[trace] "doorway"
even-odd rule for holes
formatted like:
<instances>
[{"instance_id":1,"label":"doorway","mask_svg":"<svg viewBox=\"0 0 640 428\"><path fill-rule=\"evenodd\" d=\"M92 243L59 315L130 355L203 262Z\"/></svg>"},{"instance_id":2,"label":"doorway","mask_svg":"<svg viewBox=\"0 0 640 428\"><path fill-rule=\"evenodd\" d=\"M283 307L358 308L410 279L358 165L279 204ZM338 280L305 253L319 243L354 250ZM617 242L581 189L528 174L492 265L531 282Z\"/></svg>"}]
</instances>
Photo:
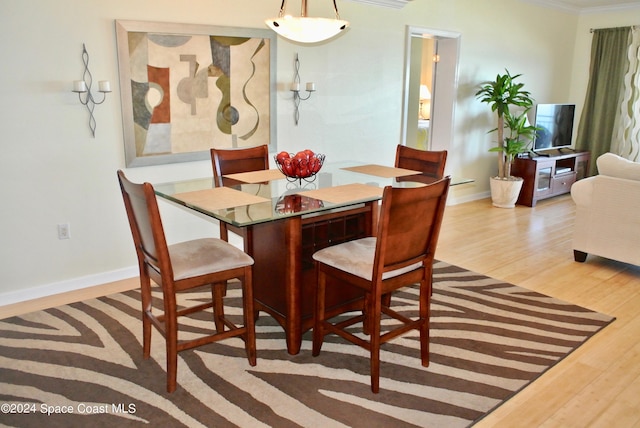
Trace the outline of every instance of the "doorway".
<instances>
[{"instance_id":1,"label":"doorway","mask_svg":"<svg viewBox=\"0 0 640 428\"><path fill-rule=\"evenodd\" d=\"M448 150L452 141L457 82L460 33L408 26L406 36L405 67L405 83L403 105L402 144L426 150Z\"/></svg>"}]
</instances>

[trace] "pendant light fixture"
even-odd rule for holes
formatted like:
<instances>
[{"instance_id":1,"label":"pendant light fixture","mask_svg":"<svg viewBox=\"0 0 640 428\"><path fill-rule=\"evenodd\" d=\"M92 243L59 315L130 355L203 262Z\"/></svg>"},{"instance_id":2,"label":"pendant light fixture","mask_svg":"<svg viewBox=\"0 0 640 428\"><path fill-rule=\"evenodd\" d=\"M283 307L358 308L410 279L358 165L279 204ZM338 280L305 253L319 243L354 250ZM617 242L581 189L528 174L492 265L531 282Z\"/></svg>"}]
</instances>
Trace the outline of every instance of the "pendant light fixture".
<instances>
[{"instance_id":1,"label":"pendant light fixture","mask_svg":"<svg viewBox=\"0 0 640 428\"><path fill-rule=\"evenodd\" d=\"M285 15L286 9L286 0L283 0L278 17L265 20L266 24L277 33L283 37L301 43L314 43L323 41L332 38L349 26L349 22L340 19L336 3L336 0L332 0L335 13L335 19L312 17L307 17L307 0L301 0L301 17L294 17L290 15Z\"/></svg>"}]
</instances>

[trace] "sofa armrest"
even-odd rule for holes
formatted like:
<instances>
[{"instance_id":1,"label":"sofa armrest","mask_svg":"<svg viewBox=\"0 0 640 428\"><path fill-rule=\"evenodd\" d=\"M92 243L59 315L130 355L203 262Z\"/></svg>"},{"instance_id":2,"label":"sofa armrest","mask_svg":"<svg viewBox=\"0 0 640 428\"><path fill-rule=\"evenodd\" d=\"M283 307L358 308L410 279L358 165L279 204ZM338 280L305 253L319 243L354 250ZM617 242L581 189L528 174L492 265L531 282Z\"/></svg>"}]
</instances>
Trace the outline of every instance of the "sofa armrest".
<instances>
[{"instance_id":1,"label":"sofa armrest","mask_svg":"<svg viewBox=\"0 0 640 428\"><path fill-rule=\"evenodd\" d=\"M598 175L578 181L571 186L571 196L578 207L589 207L595 204L594 209L605 213L616 212L618 208L623 209L623 213L628 213L640 218L640 181L612 177L608 176Z\"/></svg>"},{"instance_id":2,"label":"sofa armrest","mask_svg":"<svg viewBox=\"0 0 640 428\"><path fill-rule=\"evenodd\" d=\"M576 205L584 207L591 205L593 198L593 192L594 182L597 176L589 177L578 181L573 184L571 188L571 196Z\"/></svg>"},{"instance_id":3,"label":"sofa armrest","mask_svg":"<svg viewBox=\"0 0 640 428\"><path fill-rule=\"evenodd\" d=\"M593 181L592 200L594 205L593 209L609 217L619 218L623 217L629 220L634 220L633 224L640 226L640 181L604 176L595 176Z\"/></svg>"},{"instance_id":4,"label":"sofa armrest","mask_svg":"<svg viewBox=\"0 0 640 428\"><path fill-rule=\"evenodd\" d=\"M640 265L640 181L598 175L577 182L572 186L571 195L576 204L576 214L573 241L573 249L585 253L593 254L633 264Z\"/></svg>"}]
</instances>

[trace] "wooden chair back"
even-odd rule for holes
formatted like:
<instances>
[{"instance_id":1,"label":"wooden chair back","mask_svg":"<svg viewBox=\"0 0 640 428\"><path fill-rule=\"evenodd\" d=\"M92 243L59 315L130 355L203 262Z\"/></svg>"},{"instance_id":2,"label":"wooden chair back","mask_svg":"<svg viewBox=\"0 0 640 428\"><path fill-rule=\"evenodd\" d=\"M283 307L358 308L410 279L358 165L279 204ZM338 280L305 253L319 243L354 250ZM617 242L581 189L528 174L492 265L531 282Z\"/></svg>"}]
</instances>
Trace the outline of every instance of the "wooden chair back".
<instances>
[{"instance_id":1,"label":"wooden chair back","mask_svg":"<svg viewBox=\"0 0 640 428\"><path fill-rule=\"evenodd\" d=\"M173 277L169 254L161 218L154 189L150 183L137 184L128 180L122 171L118 171L118 177L123 198L140 268L148 271L147 267L151 267L150 275L156 282L161 280L156 276L161 274Z\"/></svg>"},{"instance_id":2,"label":"wooden chair back","mask_svg":"<svg viewBox=\"0 0 640 428\"><path fill-rule=\"evenodd\" d=\"M210 151L214 177L217 186L223 186L223 175L262 170L266 170L269 168L268 149L268 145L263 145L254 147L237 149L218 149L212 148Z\"/></svg>"},{"instance_id":3,"label":"wooden chair back","mask_svg":"<svg viewBox=\"0 0 640 428\"><path fill-rule=\"evenodd\" d=\"M428 186L412 188L396 188L389 186L385 187L384 191L380 217L378 225L376 255L374 266L373 278L380 278L386 272L409 267L417 263L432 264L438 239L448 193L450 179L448 177Z\"/></svg>"},{"instance_id":4,"label":"wooden chair back","mask_svg":"<svg viewBox=\"0 0 640 428\"><path fill-rule=\"evenodd\" d=\"M414 170L423 172L418 176L411 176L401 177L398 181L415 181L429 183L443 178L446 165L447 151L427 151L413 148L398 144L396 152L395 167Z\"/></svg>"},{"instance_id":5,"label":"wooden chair back","mask_svg":"<svg viewBox=\"0 0 640 428\"><path fill-rule=\"evenodd\" d=\"M224 178L224 175L246 172L265 170L269 169L268 150L268 145L262 145L254 147L237 149L217 149L213 148L210 150L214 179L216 186L221 187L226 184L231 185L240 184L238 182ZM225 241L228 241L228 234L230 230L244 239L251 239L250 234L247 234L246 228L239 228L221 221L219 226L220 234L220 238Z\"/></svg>"}]
</instances>

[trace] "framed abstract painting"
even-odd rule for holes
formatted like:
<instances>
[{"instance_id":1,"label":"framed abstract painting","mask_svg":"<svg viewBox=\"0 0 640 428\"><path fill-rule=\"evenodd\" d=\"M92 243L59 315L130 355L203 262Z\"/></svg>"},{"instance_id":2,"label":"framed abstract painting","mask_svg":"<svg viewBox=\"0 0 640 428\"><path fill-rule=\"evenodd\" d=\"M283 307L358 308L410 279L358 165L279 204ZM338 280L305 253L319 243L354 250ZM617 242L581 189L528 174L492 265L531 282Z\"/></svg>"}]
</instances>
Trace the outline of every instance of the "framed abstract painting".
<instances>
[{"instance_id":1,"label":"framed abstract painting","mask_svg":"<svg viewBox=\"0 0 640 428\"><path fill-rule=\"evenodd\" d=\"M134 167L209 159L209 148L238 148L268 144L274 152L276 130L275 97L276 35L269 30L188 24L179 24L116 20L116 27L126 163L127 167Z\"/></svg>"}]
</instances>

